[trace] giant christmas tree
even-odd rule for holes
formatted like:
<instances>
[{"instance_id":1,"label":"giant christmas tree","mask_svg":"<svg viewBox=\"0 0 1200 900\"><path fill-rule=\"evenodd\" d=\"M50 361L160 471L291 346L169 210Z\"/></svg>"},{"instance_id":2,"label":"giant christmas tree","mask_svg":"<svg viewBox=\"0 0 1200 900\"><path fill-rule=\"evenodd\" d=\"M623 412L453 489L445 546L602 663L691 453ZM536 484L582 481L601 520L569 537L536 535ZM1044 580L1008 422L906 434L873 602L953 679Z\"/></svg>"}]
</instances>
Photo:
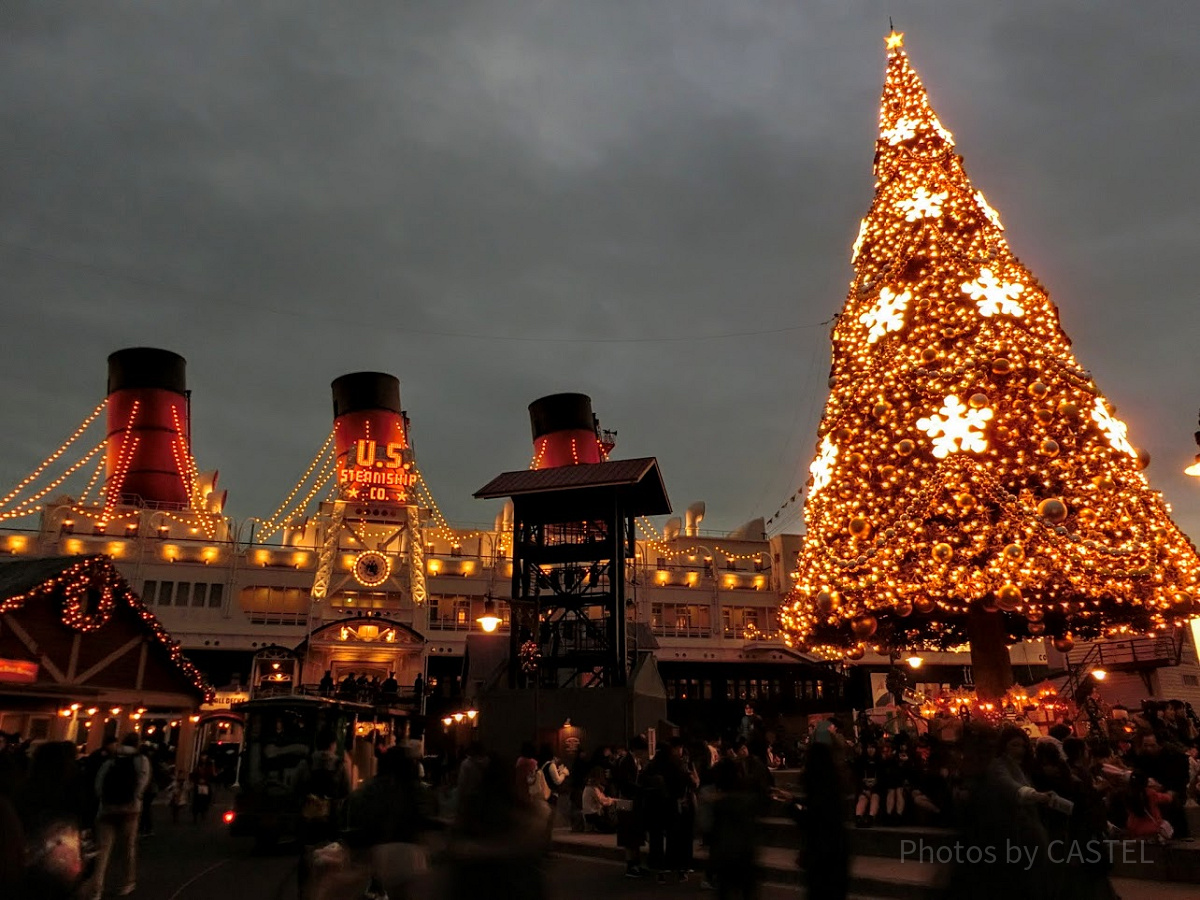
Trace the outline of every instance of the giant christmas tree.
<instances>
[{"instance_id":1,"label":"giant christmas tree","mask_svg":"<svg viewBox=\"0 0 1200 900\"><path fill-rule=\"evenodd\" d=\"M861 656L867 646L890 652L972 646L980 694L994 696L1006 689L1007 643L1044 634L1065 650L1074 638L1164 631L1197 614L1200 566L1194 546L1174 525L1161 495L1151 490L1142 472L1146 459L1131 445L1124 424L1074 357L1047 292L1009 249L997 213L971 183L901 44L901 34L887 39L888 58L874 168L877 193L853 245L854 280L832 334L831 392L822 419L805 511L806 531L794 589L781 610L782 624L792 643L828 655Z\"/></svg>"}]
</instances>

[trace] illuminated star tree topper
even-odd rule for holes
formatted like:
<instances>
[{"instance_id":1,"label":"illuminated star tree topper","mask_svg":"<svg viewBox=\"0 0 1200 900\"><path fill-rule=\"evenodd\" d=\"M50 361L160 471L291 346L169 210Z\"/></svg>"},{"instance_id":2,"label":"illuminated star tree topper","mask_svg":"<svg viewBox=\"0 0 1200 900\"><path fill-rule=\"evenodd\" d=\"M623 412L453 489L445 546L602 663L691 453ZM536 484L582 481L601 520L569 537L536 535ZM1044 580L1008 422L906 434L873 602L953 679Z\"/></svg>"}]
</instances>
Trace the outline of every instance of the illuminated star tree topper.
<instances>
[{"instance_id":1,"label":"illuminated star tree topper","mask_svg":"<svg viewBox=\"0 0 1200 900\"><path fill-rule=\"evenodd\" d=\"M1165 631L1199 613L1200 559L1142 473L1146 459L1130 443L1128 429L1075 358L1047 292L1008 247L998 215L970 180L896 34L889 36L875 160L876 195L853 245L854 279L832 335L831 391L820 427L797 579L780 615L792 643L830 656L965 647L982 654L982 631L990 632L1007 665L1006 643L1045 635L1067 648L1074 638Z\"/></svg>"}]
</instances>

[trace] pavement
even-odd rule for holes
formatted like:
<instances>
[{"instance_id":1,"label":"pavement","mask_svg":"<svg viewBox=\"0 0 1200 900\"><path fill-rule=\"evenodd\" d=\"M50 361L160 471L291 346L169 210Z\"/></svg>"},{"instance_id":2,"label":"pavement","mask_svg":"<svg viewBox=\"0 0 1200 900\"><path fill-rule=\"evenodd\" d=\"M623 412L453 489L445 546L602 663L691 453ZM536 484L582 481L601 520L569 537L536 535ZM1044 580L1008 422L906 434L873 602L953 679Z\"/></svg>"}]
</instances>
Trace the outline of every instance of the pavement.
<instances>
[{"instance_id":1,"label":"pavement","mask_svg":"<svg viewBox=\"0 0 1200 900\"><path fill-rule=\"evenodd\" d=\"M854 896L906 900L931 900L942 897L941 887L948 875L948 868L940 864L882 856L855 855L851 862L851 891ZM551 850L557 855L581 858L604 859L615 863L623 858L623 852L616 845L614 835L573 832L565 827L555 831ZM1121 900L1195 900L1200 897L1200 888L1196 884L1137 878L1113 877L1112 883ZM760 849L760 860L766 882L796 889L800 875L797 865L797 850L788 848L767 846ZM701 847L695 851L701 869L707 852Z\"/></svg>"},{"instance_id":2,"label":"pavement","mask_svg":"<svg viewBox=\"0 0 1200 900\"><path fill-rule=\"evenodd\" d=\"M188 818L174 826L163 807L155 807L155 834L141 839L138 884L133 900L294 900L297 896L295 851L287 847L268 855L254 854L251 840L230 838L219 817L229 804L229 797L217 797L208 820L194 826ZM659 885L650 880L625 879L623 857L612 835L582 834L563 828L556 830L546 870L550 900L602 900L606 898L716 898L714 893L701 890L699 873L691 876L687 882ZM936 887L946 872L936 864L861 855L852 861L852 894L859 900L928 900L939 896ZM766 883L761 900L795 900L804 896L797 885L796 850L783 847L763 847L762 854ZM1198 885L1116 877L1112 881L1122 900L1193 900L1200 896ZM445 896L444 873L437 867L415 885L411 900L438 900ZM327 895L326 900L361 900L361 886L352 891ZM697 858L701 869L705 850L697 849Z\"/></svg>"}]
</instances>

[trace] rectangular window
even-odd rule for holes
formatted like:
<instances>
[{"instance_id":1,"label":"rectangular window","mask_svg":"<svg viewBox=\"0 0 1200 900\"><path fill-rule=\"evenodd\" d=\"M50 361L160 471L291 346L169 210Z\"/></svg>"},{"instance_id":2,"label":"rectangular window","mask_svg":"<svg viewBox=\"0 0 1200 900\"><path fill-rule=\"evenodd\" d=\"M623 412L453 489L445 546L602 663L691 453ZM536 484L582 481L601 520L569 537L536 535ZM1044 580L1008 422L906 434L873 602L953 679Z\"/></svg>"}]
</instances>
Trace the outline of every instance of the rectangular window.
<instances>
[{"instance_id":1,"label":"rectangular window","mask_svg":"<svg viewBox=\"0 0 1200 900\"><path fill-rule=\"evenodd\" d=\"M215 583L211 585L208 600L208 608L221 608L223 600L223 584L219 583Z\"/></svg>"},{"instance_id":2,"label":"rectangular window","mask_svg":"<svg viewBox=\"0 0 1200 900\"><path fill-rule=\"evenodd\" d=\"M158 587L157 581L149 580L144 583L141 594L142 599L145 604L150 605L154 604Z\"/></svg>"},{"instance_id":3,"label":"rectangular window","mask_svg":"<svg viewBox=\"0 0 1200 900\"><path fill-rule=\"evenodd\" d=\"M207 593L209 585L206 583L196 583L193 585L192 600L192 606L198 608L204 608L206 601Z\"/></svg>"},{"instance_id":4,"label":"rectangular window","mask_svg":"<svg viewBox=\"0 0 1200 900\"><path fill-rule=\"evenodd\" d=\"M1182 681L1185 686L1195 687L1200 685L1200 676L1192 674L1184 674L1182 677Z\"/></svg>"},{"instance_id":5,"label":"rectangular window","mask_svg":"<svg viewBox=\"0 0 1200 900\"><path fill-rule=\"evenodd\" d=\"M174 582L168 581L159 582L159 588L157 596L157 604L160 606L170 606L172 602L174 591Z\"/></svg>"},{"instance_id":6,"label":"rectangular window","mask_svg":"<svg viewBox=\"0 0 1200 900\"><path fill-rule=\"evenodd\" d=\"M175 606L187 607L191 598L191 582L178 582L175 593Z\"/></svg>"}]
</instances>

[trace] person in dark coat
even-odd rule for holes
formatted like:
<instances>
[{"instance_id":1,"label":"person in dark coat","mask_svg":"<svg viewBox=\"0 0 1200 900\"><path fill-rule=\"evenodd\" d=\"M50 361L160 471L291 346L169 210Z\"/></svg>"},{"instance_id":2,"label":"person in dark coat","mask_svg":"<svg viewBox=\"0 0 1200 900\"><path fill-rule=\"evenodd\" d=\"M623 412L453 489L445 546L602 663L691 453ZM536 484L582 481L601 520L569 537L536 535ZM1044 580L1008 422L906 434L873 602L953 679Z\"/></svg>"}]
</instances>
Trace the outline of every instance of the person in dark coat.
<instances>
[{"instance_id":1,"label":"person in dark coat","mask_svg":"<svg viewBox=\"0 0 1200 900\"><path fill-rule=\"evenodd\" d=\"M646 843L645 797L642 778L643 762L647 747L645 739L638 736L631 741L630 747L619 752L612 769L613 784L618 801L617 808L617 845L625 850L626 864L626 877L637 878L646 874L641 866L641 849Z\"/></svg>"},{"instance_id":2,"label":"person in dark coat","mask_svg":"<svg viewBox=\"0 0 1200 900\"><path fill-rule=\"evenodd\" d=\"M843 798L846 779L831 744L820 742L809 746L803 778L805 793L804 807L799 822L802 832L804 880L807 900L844 900L849 894L850 849L843 813Z\"/></svg>"},{"instance_id":3,"label":"person in dark coat","mask_svg":"<svg viewBox=\"0 0 1200 900\"><path fill-rule=\"evenodd\" d=\"M759 800L755 791L746 784L735 761L727 759L719 762L712 770L712 824L708 834L710 843L708 873L717 890L719 900L756 900L760 876L757 857L760 843L758 823Z\"/></svg>"}]
</instances>

